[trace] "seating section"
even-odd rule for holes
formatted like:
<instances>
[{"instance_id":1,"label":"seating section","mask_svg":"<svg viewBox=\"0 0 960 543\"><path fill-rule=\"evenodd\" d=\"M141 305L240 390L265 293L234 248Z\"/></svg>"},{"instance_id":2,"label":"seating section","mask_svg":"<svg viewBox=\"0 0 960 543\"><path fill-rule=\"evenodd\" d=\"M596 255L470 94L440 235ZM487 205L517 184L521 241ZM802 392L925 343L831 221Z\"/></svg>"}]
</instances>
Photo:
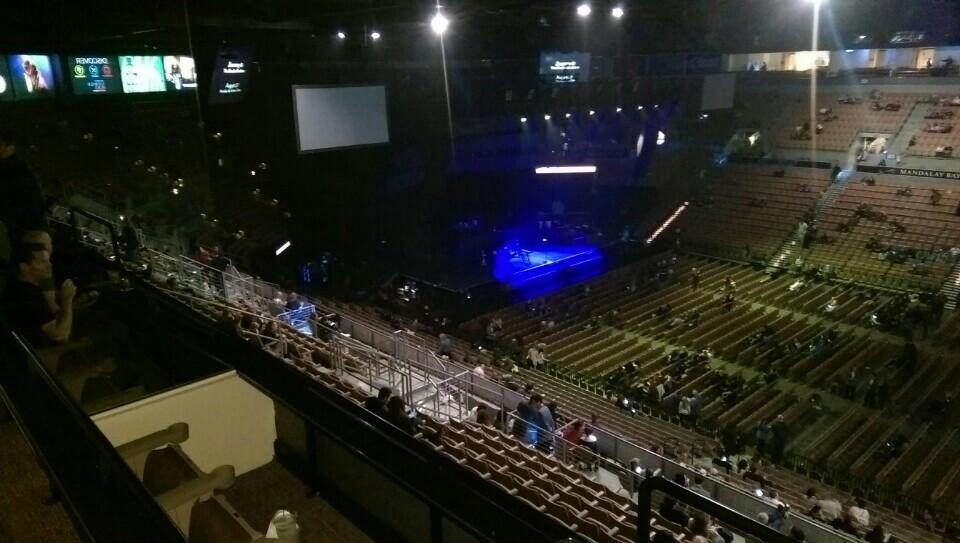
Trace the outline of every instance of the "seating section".
<instances>
[{"instance_id":1,"label":"seating section","mask_svg":"<svg viewBox=\"0 0 960 543\"><path fill-rule=\"evenodd\" d=\"M778 146L793 149L817 149L827 151L845 152L849 150L858 132L874 132L888 134L897 134L917 102L917 95L889 95L876 99L865 98L857 103L844 103L840 101L842 95L822 93L817 96L815 121L811 122L809 95L799 99L785 115L787 121L783 125L777 135ZM819 134L815 134L818 123L823 128Z\"/></svg>"},{"instance_id":2,"label":"seating section","mask_svg":"<svg viewBox=\"0 0 960 543\"><path fill-rule=\"evenodd\" d=\"M564 289L544 301L510 307L493 314L504 323L499 340L521 339L526 345L543 340L548 357L561 369L562 380L524 369L521 379L535 384L546 396L560 399L565 412L585 419L599 413L606 428L636 442L674 455L709 442L678 417L677 404L681 396L701 396L704 407L696 430L708 432L731 425L749 442L757 423L782 416L791 429L786 456L795 470L832 483L839 472L862 474L883 483L847 482L845 487L870 499L873 514L909 541L927 542L934 538L911 521L883 507L897 507L900 488L947 515L957 470L952 438L930 426L916 425L944 394L955 393L953 370L945 358L921 348L915 367L908 369L889 363L901 347L894 338L876 338L864 328L866 317L895 297L847 285L819 283L793 288L795 276L771 277L742 265L697 258L653 258L611 272L584 285ZM484 438L452 421L442 435L423 434L445 454L513 493L593 539L618 542L631 528L608 505L598 509L563 503L554 472L589 487L580 475L502 435L481 428ZM370 393L325 367L341 357L321 339L305 336L283 326L267 334L242 332L309 376L359 403ZM643 397L638 402L647 417L633 417L614 406L609 397L644 384L664 384L664 398ZM805 487L822 484L789 471L772 468L768 476L788 499L800 505ZM866 378L844 380L851 371L902 385L890 388L884 411L858 404L877 390ZM337 311L390 332L397 324L384 322L378 312L354 305L338 304ZM496 360L456 339L453 359L469 364L471 359ZM729 310L718 305L727 278L736 284L736 302ZM369 362L367 351L347 352L345 366L360 370ZM700 284L694 290L688 281L693 267L700 269ZM834 298L839 309L827 315L822 308ZM537 461L545 464L530 474L521 468ZM708 364L696 357L704 348L713 356ZM753 483L733 478L730 482L751 490ZM629 375L618 370L633 361L638 362ZM895 454L888 451L887 442L902 442ZM830 346L819 351L820 339L830 335ZM654 312L669 304L668 318ZM208 310L212 319L223 316L211 306ZM420 334L435 347L437 338ZM516 465L503 461L513 453ZM943 386L930 388L934 378ZM600 527L594 520L608 518ZM498 374L492 365L488 376Z\"/></svg>"},{"instance_id":3,"label":"seating section","mask_svg":"<svg viewBox=\"0 0 960 543\"><path fill-rule=\"evenodd\" d=\"M806 213L813 211L813 206L823 189L827 186L830 174L828 170L808 170L792 169L780 177L772 175L772 169L733 168L720 177L705 184L703 197L693 199L693 206L678 219L677 226L684 247L702 252L741 259L770 257L796 228L799 221Z\"/></svg>"},{"instance_id":4,"label":"seating section","mask_svg":"<svg viewBox=\"0 0 960 543\"><path fill-rule=\"evenodd\" d=\"M942 443L947 450L956 451L957 442L935 426L920 432L924 420L940 399L960 391L953 381L954 367L935 351L920 349L915 368L900 366L901 340L869 332L868 316L895 301L896 297L848 285L813 283L791 290L799 278L789 275L773 278L742 265L685 258L671 264L675 280L666 284L655 280L631 292L626 289L624 273L592 282L587 296L582 287L557 293L543 303L562 315L570 304L580 307L578 313L599 316L592 327L577 319L562 320L549 330L543 328L542 318L533 307L513 306L491 315L502 320L506 340L517 330L525 345L542 341L560 376L608 397L599 405L611 406L610 397L627 397L643 411L680 424L677 408L679 397L698 395L704 404L698 427L707 432L731 425L749 442L758 423L783 416L793 437L785 448L798 467L824 477L826 473L852 473L871 483L860 490L878 497L886 491L898 492L908 482L909 495L923 503L939 504L949 484L938 485L938 472L953 473L959 463L934 447ZM719 305L720 295L727 276L736 283L736 304L728 311ZM695 291L688 281L693 266L699 269L701 280ZM708 348L713 356L709 364L695 354ZM819 344L832 328L836 332L826 348ZM828 315L823 309L832 300L837 308ZM657 398L657 384L664 386L663 398ZM927 438L930 446L912 447ZM902 439L895 451L888 444ZM696 313L696 325L685 318ZM923 456L904 462L911 453ZM762 334L764 325L770 326L765 340ZM931 471L933 463L946 464ZM659 314L669 304L669 314ZM524 373L528 379L539 372ZM885 398L879 404L874 395Z\"/></svg>"},{"instance_id":5,"label":"seating section","mask_svg":"<svg viewBox=\"0 0 960 543\"><path fill-rule=\"evenodd\" d=\"M181 423L118 447L118 452L135 471L147 490L167 512L193 543L231 543L260 540L262 535L250 526L222 495L215 493L232 485L235 477L232 466L221 466L209 474L203 473L182 449L179 444L187 439L187 426Z\"/></svg>"},{"instance_id":6,"label":"seating section","mask_svg":"<svg viewBox=\"0 0 960 543\"><path fill-rule=\"evenodd\" d=\"M904 154L919 156L932 157L957 157L956 153L960 148L960 127L956 122L960 107L946 100L943 104L924 105L924 119L910 136Z\"/></svg>"},{"instance_id":7,"label":"seating section","mask_svg":"<svg viewBox=\"0 0 960 543\"><path fill-rule=\"evenodd\" d=\"M960 203L960 194L941 189L921 188L914 185L905 193L906 184L898 183L892 177L858 173L847 185L830 208L826 210L818 225L820 232L831 238L828 243L813 242L809 249L801 253L808 265L829 265L844 278L897 289L938 289L948 275L955 259L950 253L951 248L960 246L960 217L954 213ZM874 185L863 184L863 179L873 179Z\"/></svg>"}]
</instances>

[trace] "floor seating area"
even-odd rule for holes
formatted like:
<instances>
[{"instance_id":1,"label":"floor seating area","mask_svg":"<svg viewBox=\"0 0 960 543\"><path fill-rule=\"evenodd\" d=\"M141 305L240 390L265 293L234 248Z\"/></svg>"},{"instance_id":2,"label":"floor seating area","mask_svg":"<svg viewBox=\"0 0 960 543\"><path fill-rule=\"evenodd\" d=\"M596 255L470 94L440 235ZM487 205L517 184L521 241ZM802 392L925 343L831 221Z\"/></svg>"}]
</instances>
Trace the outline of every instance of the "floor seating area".
<instances>
[{"instance_id":1,"label":"floor seating area","mask_svg":"<svg viewBox=\"0 0 960 543\"><path fill-rule=\"evenodd\" d=\"M957 115L960 115L960 108L947 104L940 105L932 104L924 106L924 118L907 141L905 148L905 154L917 156L932 157L957 157L956 152L960 150L960 127L957 123Z\"/></svg>"},{"instance_id":2,"label":"floor seating area","mask_svg":"<svg viewBox=\"0 0 960 543\"><path fill-rule=\"evenodd\" d=\"M580 382L549 375L545 372L522 369L520 381L534 385L536 390L546 397L561 399L561 410L569 416L588 420L594 416L598 425L645 447L662 450L670 457L679 458L693 450L712 446L715 436L678 424L680 419L653 412L645 416L633 416ZM872 486L843 484L831 474L813 471L805 463L799 463L792 469L769 465L765 472L785 501L792 504L804 504L804 492L811 487L817 488L819 495L834 496L846 504L852 503L854 493L866 497L872 517L903 540L927 543L940 542L940 535L933 533L921 519L922 509L910 509L897 500L895 493L880 493ZM794 401L788 397L777 398L776 403L790 403L783 413L788 424L808 427L808 434L815 435L823 425L814 423L837 415L828 409L817 409L808 400ZM945 455L939 458L932 453L928 441L911 442L910 454L924 456L919 460L903 456L894 464L884 463L883 468L890 472L898 465L903 471L909 466L921 466L925 469L934 463L949 460ZM924 403L916 391L926 391L920 383L941 369L931 363L918 370L921 375L910 381L908 387L895 396L898 404L909 397L914 405ZM378 319L376 311L353 304L337 304L338 309L354 318L373 324ZM871 461L853 465L857 469L876 469L875 464L881 456L880 448L874 448L867 457ZM454 357L460 361L474 352L467 343L459 342L454 349ZM755 483L734 477L727 480L751 493L755 488ZM511 312L525 313L523 306L513 306L496 314ZM436 337L420 334L432 341L436 346ZM930 391L924 398L930 398L937 391ZM949 470L956 470L956 464L951 464ZM597 286L593 285L592 292L596 292ZM960 484L954 477L951 482Z\"/></svg>"},{"instance_id":3,"label":"floor seating area","mask_svg":"<svg viewBox=\"0 0 960 543\"><path fill-rule=\"evenodd\" d=\"M934 196L934 189L914 186L905 194L906 184L888 176L859 173L852 178L818 223L819 231L831 240L827 243L814 241L809 249L800 253L808 265L820 266L829 265L842 277L866 283L897 289L938 289L956 262L949 249L960 246L960 217L954 213L960 201L960 192L937 189L938 196ZM876 184L868 185L862 182L870 177ZM903 257L897 261L891 250ZM868 212L883 214L868 216ZM938 198L936 206L932 203L934 198Z\"/></svg>"},{"instance_id":4,"label":"floor seating area","mask_svg":"<svg viewBox=\"0 0 960 543\"><path fill-rule=\"evenodd\" d=\"M805 150L814 148L825 151L845 152L849 150L858 132L874 132L888 134L896 134L908 117L917 101L917 95L899 94L891 94L875 99L865 97L858 103L843 103L839 101L842 95L824 93L818 94L815 106L817 110L816 120L811 123L809 95L802 98L785 113L786 119L777 136L777 142L779 147ZM818 124L822 126L821 132L816 134L816 128Z\"/></svg>"},{"instance_id":5,"label":"floor seating area","mask_svg":"<svg viewBox=\"0 0 960 543\"><path fill-rule=\"evenodd\" d=\"M817 171L792 169L781 176L772 175L775 168L732 168L716 179L706 181L702 194L692 198L692 207L678 219L677 226L683 246L701 252L742 259L771 256L796 228L799 221L807 212L812 212L814 204L822 191L828 185L830 172L826 169Z\"/></svg>"},{"instance_id":6,"label":"floor seating area","mask_svg":"<svg viewBox=\"0 0 960 543\"><path fill-rule=\"evenodd\" d=\"M622 276L593 282L586 305L588 315L608 315L617 310L616 318L588 328L580 321L560 322L549 332L542 329L541 318L521 304L494 314L504 322L504 338L518 330L525 344L545 342L547 355L565 377L609 397L631 387L666 384L667 394L651 408L653 413L678 423L676 398L698 392L704 404L700 429L732 424L749 440L757 423L783 414L794 436L786 450L818 477L828 477L827 472L850 472L877 488L860 488L875 495L902 490L917 501L955 512L948 490L956 482L954 474L960 467L952 456L960 446L955 434L922 422L939 399L960 391L948 378L954 371L949 355L921 347L915 371L887 365L901 351L902 340L866 328L868 315L890 300L886 295L846 285L814 284L790 291L797 278L788 274L774 279L743 265L684 259L672 266L679 281L627 293ZM671 360L669 354L679 350L693 351L709 348L720 362L697 366ZM882 379L888 388L885 410L859 405L871 391L870 379ZM838 328L835 346L823 357L813 356L808 350L811 343L829 328ZM718 306L718 294L727 276L736 282L738 304L728 313ZM630 362L635 363L626 386L614 391L609 377ZM555 294L547 303L559 308L584 295L581 288ZM669 326L673 316L699 312L700 321L695 327ZM758 333L766 323L774 332L766 342L750 344L747 340ZM692 267L700 269L700 286L695 292L687 281ZM901 435L906 442L898 457L886 445ZM844 391L845 380L852 370L857 376L852 394ZM663 318L653 314L668 303L672 308L671 317ZM833 299L838 308L828 316L822 309ZM779 377L772 385L763 379L772 369ZM809 401L816 394L824 403L817 409ZM937 416L939 421L950 421L950 410ZM791 353L794 342L808 349Z\"/></svg>"}]
</instances>

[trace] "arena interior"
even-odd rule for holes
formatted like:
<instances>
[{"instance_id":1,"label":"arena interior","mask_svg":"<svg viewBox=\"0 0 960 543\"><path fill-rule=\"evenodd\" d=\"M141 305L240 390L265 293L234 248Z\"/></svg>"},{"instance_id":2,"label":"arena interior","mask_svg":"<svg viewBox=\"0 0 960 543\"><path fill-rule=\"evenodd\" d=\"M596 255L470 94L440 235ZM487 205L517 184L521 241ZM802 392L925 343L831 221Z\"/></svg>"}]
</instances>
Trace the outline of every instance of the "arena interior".
<instances>
[{"instance_id":1,"label":"arena interior","mask_svg":"<svg viewBox=\"0 0 960 543\"><path fill-rule=\"evenodd\" d=\"M960 541L960 3L949 0L802 0L645 2L638 0L378 0L78 3L57 1L5 5L0 31L0 264L0 542L431 542L935 543Z\"/></svg>"}]
</instances>

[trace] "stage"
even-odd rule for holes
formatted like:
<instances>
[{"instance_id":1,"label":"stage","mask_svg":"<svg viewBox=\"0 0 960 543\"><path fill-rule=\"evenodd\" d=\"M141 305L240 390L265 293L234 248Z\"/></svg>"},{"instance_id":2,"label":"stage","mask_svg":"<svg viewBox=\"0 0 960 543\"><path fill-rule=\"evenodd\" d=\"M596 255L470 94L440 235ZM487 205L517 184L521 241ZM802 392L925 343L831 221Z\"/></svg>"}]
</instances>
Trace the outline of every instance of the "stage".
<instances>
[{"instance_id":1,"label":"stage","mask_svg":"<svg viewBox=\"0 0 960 543\"><path fill-rule=\"evenodd\" d=\"M499 282L507 285L520 293L522 298L531 298L591 278L604 272L601 252L597 248L580 245L555 245L543 243L521 245L518 241L513 241L497 250L494 261L494 278Z\"/></svg>"}]
</instances>

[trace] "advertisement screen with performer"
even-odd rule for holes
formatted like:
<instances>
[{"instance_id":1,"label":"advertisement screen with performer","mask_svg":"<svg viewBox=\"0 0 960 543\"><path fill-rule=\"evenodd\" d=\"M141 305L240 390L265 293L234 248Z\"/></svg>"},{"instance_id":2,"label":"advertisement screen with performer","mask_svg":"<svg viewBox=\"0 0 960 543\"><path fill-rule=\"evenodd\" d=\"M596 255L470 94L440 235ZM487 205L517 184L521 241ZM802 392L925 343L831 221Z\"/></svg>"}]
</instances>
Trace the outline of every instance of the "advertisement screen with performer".
<instances>
[{"instance_id":1,"label":"advertisement screen with performer","mask_svg":"<svg viewBox=\"0 0 960 543\"><path fill-rule=\"evenodd\" d=\"M197 78L195 62L193 58L189 56L163 56L164 76L168 91L184 91L195 90L197 87Z\"/></svg>"},{"instance_id":2,"label":"advertisement screen with performer","mask_svg":"<svg viewBox=\"0 0 960 543\"><path fill-rule=\"evenodd\" d=\"M9 55L10 77L16 99L20 100L52 97L56 95L56 85L51 57L46 55L28 54Z\"/></svg>"}]
</instances>

